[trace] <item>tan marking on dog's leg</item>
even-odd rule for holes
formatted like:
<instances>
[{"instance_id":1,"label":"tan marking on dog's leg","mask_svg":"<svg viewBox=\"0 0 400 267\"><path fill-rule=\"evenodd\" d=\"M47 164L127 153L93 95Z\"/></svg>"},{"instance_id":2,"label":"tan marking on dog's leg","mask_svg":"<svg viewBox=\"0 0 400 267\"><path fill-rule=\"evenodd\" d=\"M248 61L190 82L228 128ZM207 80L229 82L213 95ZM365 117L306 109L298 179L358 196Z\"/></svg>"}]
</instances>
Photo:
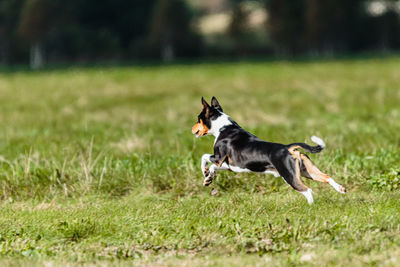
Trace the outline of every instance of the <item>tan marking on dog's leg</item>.
<instances>
[{"instance_id":1,"label":"tan marking on dog's leg","mask_svg":"<svg viewBox=\"0 0 400 267\"><path fill-rule=\"evenodd\" d=\"M305 154L300 154L300 157L302 161L302 163L305 168L306 169L301 172L302 176L310 178L316 181L327 183L331 185L337 191L341 193L346 193L346 189L342 186L335 182L329 175L322 172L317 168Z\"/></svg>"},{"instance_id":2,"label":"tan marking on dog's leg","mask_svg":"<svg viewBox=\"0 0 400 267\"><path fill-rule=\"evenodd\" d=\"M302 163L306 170L306 172L303 171L302 174L304 176L312 179L318 181L328 183L327 179L331 178L330 177L330 176L321 172L311 161L308 157L303 154L300 154L300 157L302 161Z\"/></svg>"},{"instance_id":3,"label":"tan marking on dog's leg","mask_svg":"<svg viewBox=\"0 0 400 267\"><path fill-rule=\"evenodd\" d=\"M307 187L307 186L303 184L300 178L300 162L296 154L296 160L295 158L296 166L296 175L297 183L298 183L303 187L307 189L303 191L299 191L307 200L308 204L310 205L314 202L312 194L312 189Z\"/></svg>"},{"instance_id":4,"label":"tan marking on dog's leg","mask_svg":"<svg viewBox=\"0 0 400 267\"><path fill-rule=\"evenodd\" d=\"M217 166L219 167L223 166L222 165L225 161L228 156L226 155L218 162Z\"/></svg>"},{"instance_id":5,"label":"tan marking on dog's leg","mask_svg":"<svg viewBox=\"0 0 400 267\"><path fill-rule=\"evenodd\" d=\"M302 183L300 179L300 168L299 161L296 157L295 161L296 167L296 172L295 170L296 174L296 179L300 181Z\"/></svg>"},{"instance_id":6,"label":"tan marking on dog's leg","mask_svg":"<svg viewBox=\"0 0 400 267\"><path fill-rule=\"evenodd\" d=\"M286 164L283 166L279 166L279 168L277 169L279 173L284 179L291 187L305 196L309 204L312 204L313 202L312 190L305 185L303 183L300 178L300 162L299 153L296 149L296 146L294 146L288 149L288 150L292 157L291 159L289 158L288 157L290 166L286 166ZM293 171L292 167L293 168L294 168L294 173ZM293 165L294 162L294 166Z\"/></svg>"},{"instance_id":7,"label":"tan marking on dog's leg","mask_svg":"<svg viewBox=\"0 0 400 267\"><path fill-rule=\"evenodd\" d=\"M288 149L289 153L293 155L295 152L298 152L297 149L302 147L299 147L301 146L295 145L293 146L292 146Z\"/></svg>"},{"instance_id":8,"label":"tan marking on dog's leg","mask_svg":"<svg viewBox=\"0 0 400 267\"><path fill-rule=\"evenodd\" d=\"M299 161L296 157L295 160L295 166L296 164L295 177L297 184L298 182L299 188L300 190L303 191L308 189L309 188L305 185L303 183L300 178L300 166ZM305 189L303 190L300 189Z\"/></svg>"},{"instance_id":9,"label":"tan marking on dog's leg","mask_svg":"<svg viewBox=\"0 0 400 267\"><path fill-rule=\"evenodd\" d=\"M298 153L300 152L296 151L292 153L292 155L294 159L295 163L295 177L294 177L297 189L296 190L300 192L302 192L308 190L308 188L307 186L303 184L302 180L300 178L300 162L298 156L299 156Z\"/></svg>"},{"instance_id":10,"label":"tan marking on dog's leg","mask_svg":"<svg viewBox=\"0 0 400 267\"><path fill-rule=\"evenodd\" d=\"M295 176L294 178L296 181L298 189L296 189L300 192L308 190L308 187L304 185L300 178L300 152L296 150L300 146L294 146L288 149L288 150L291 154L295 162Z\"/></svg>"}]
</instances>

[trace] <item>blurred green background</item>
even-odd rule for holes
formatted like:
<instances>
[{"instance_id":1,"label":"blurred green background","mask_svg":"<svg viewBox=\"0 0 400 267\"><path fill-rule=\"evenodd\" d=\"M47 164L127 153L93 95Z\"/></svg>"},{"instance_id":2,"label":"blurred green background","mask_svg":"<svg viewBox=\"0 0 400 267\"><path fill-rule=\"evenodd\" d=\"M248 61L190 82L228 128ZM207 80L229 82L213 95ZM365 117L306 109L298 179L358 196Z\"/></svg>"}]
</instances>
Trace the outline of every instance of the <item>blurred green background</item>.
<instances>
[{"instance_id":1,"label":"blurred green background","mask_svg":"<svg viewBox=\"0 0 400 267\"><path fill-rule=\"evenodd\" d=\"M222 59L252 57L289 57L300 55L311 57L331 56L364 52L389 52L398 51L400 47L400 3L396 0L247 0L96 0L1 0L0 5L0 64L6 65L25 64L29 62L32 68L39 68L48 63L77 63L165 61L169 62L179 59L207 58Z\"/></svg>"}]
</instances>

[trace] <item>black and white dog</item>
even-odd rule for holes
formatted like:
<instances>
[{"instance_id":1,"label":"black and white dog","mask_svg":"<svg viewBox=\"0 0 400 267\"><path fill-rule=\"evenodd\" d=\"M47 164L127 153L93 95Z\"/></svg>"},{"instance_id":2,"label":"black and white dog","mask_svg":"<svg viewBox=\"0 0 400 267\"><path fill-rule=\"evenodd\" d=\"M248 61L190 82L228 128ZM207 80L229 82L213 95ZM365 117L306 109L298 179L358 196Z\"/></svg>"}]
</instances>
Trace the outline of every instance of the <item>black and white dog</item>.
<instances>
[{"instance_id":1,"label":"black and white dog","mask_svg":"<svg viewBox=\"0 0 400 267\"><path fill-rule=\"evenodd\" d=\"M328 183L337 191L341 193L346 193L345 188L338 184L328 175L321 172L311 161L307 155L298 151L299 148L311 153L318 153L325 147L325 143L318 137L312 135L311 140L318 145L313 146L303 143L294 143L287 145L263 141L254 135L242 129L239 125L223 112L222 108L214 96L211 101L211 107L203 98L201 99L203 108L198 117L198 122L192 127L192 133L199 137L211 134L215 136L214 149L214 154L205 154L202 156L201 169L204 176L204 186L210 185L217 170L230 170L236 172L254 172L272 174L277 177L281 176L285 181L297 191L303 194L306 198L309 204L313 203L312 190L303 184L300 179L300 175L317 181Z\"/></svg>"}]
</instances>

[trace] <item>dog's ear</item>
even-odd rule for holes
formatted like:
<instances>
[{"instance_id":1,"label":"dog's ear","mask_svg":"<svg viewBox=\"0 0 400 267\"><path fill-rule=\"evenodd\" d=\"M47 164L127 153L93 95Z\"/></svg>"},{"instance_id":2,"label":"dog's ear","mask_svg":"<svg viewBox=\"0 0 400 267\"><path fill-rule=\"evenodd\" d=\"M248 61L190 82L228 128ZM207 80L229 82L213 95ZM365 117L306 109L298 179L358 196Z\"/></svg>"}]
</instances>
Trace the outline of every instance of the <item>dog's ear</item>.
<instances>
[{"instance_id":1,"label":"dog's ear","mask_svg":"<svg viewBox=\"0 0 400 267\"><path fill-rule=\"evenodd\" d=\"M207 103L203 97L202 96L201 100L203 107L203 109L209 109L210 107L208 103Z\"/></svg>"},{"instance_id":2,"label":"dog's ear","mask_svg":"<svg viewBox=\"0 0 400 267\"><path fill-rule=\"evenodd\" d=\"M216 98L213 96L211 102L211 106L220 111L223 112L223 110Z\"/></svg>"}]
</instances>

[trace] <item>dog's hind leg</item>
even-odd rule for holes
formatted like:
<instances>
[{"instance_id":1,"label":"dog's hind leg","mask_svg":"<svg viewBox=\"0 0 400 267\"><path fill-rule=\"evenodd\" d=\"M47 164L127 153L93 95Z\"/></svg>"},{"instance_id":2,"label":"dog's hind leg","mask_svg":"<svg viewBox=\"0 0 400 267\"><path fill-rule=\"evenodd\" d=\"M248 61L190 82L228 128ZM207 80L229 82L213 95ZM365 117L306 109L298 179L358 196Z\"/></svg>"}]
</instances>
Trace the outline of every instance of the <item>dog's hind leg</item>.
<instances>
[{"instance_id":1,"label":"dog's hind leg","mask_svg":"<svg viewBox=\"0 0 400 267\"><path fill-rule=\"evenodd\" d=\"M279 173L284 179L291 187L305 196L309 204L312 204L313 202L312 190L305 185L303 183L300 179L300 163L296 154L294 157L288 155L285 161L276 161L275 167Z\"/></svg>"},{"instance_id":2,"label":"dog's hind leg","mask_svg":"<svg viewBox=\"0 0 400 267\"><path fill-rule=\"evenodd\" d=\"M334 181L330 176L326 174L321 172L311 161L307 155L301 153L300 155L301 161L301 175L308 178L318 181L330 184L335 190L341 193L346 193L346 189L342 186Z\"/></svg>"}]
</instances>

